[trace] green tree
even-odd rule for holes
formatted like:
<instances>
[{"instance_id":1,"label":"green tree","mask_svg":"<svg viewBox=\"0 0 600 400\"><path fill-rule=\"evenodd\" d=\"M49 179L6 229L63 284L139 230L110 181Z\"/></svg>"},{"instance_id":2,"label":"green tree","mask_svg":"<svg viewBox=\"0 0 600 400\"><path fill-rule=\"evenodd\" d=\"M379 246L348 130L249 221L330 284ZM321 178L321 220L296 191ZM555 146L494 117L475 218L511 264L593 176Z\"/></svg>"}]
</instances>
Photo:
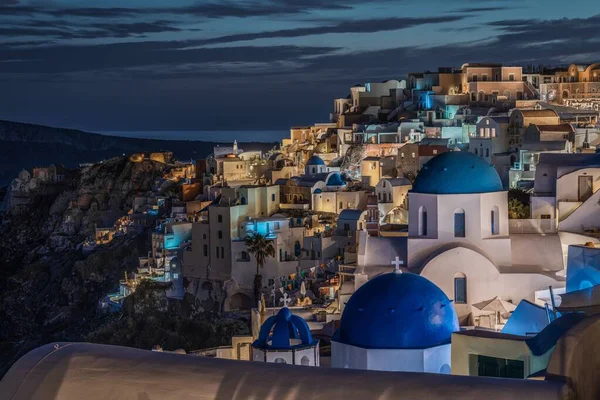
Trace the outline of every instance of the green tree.
<instances>
[{"instance_id":1,"label":"green tree","mask_svg":"<svg viewBox=\"0 0 600 400\"><path fill-rule=\"evenodd\" d=\"M260 270L264 265L266 261L269 257L275 257L275 250L272 240L267 239L267 237L259 233L254 233L254 234L247 236L245 242L248 252L255 257L257 267L254 282L254 292L255 302L258 302L262 285L262 277L260 274Z\"/></svg>"},{"instance_id":2,"label":"green tree","mask_svg":"<svg viewBox=\"0 0 600 400\"><path fill-rule=\"evenodd\" d=\"M514 198L509 200L508 205L508 211L510 219L529 219L530 213L529 206L525 204Z\"/></svg>"},{"instance_id":3,"label":"green tree","mask_svg":"<svg viewBox=\"0 0 600 400\"><path fill-rule=\"evenodd\" d=\"M529 205L530 201L530 194L525 191L521 189L515 188L511 188L508 192L508 197L509 201L514 199L518 201L524 205L525 206Z\"/></svg>"}]
</instances>

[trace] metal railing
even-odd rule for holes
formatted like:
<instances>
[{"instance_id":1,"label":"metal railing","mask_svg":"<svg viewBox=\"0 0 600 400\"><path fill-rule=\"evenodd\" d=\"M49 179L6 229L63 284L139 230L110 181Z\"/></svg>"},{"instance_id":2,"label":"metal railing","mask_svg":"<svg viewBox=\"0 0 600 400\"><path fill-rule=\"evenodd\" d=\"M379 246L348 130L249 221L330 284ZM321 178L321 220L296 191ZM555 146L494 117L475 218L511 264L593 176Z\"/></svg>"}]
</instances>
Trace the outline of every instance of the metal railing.
<instances>
[{"instance_id":1,"label":"metal railing","mask_svg":"<svg viewBox=\"0 0 600 400\"><path fill-rule=\"evenodd\" d=\"M556 233L557 229L556 219L509 219L509 233L514 234L541 234Z\"/></svg>"}]
</instances>

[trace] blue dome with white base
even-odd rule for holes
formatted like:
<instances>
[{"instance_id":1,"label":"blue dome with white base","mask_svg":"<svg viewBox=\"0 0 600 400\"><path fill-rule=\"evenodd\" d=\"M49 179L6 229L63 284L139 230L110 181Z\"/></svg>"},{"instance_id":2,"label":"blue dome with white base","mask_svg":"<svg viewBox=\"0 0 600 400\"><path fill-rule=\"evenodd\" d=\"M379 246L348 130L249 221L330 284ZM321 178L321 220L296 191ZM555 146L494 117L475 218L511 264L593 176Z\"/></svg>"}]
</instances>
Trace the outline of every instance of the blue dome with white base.
<instances>
[{"instance_id":1,"label":"blue dome with white base","mask_svg":"<svg viewBox=\"0 0 600 400\"><path fill-rule=\"evenodd\" d=\"M257 340L253 342L252 346L259 349L268 350L289 350L302 347L313 346L317 344L317 341L313 339L308 325L304 319L296 315L292 314L288 307L284 307L275 315L268 318L261 327Z\"/></svg>"},{"instance_id":2,"label":"blue dome with white base","mask_svg":"<svg viewBox=\"0 0 600 400\"><path fill-rule=\"evenodd\" d=\"M431 194L469 194L504 191L500 177L493 166L471 152L454 151L440 154L427 162L419 172L412 187L412 192Z\"/></svg>"},{"instance_id":3,"label":"blue dome with white base","mask_svg":"<svg viewBox=\"0 0 600 400\"><path fill-rule=\"evenodd\" d=\"M359 288L350 298L343 312L339 329L333 340L340 343L370 349L422 349L450 343L452 333L459 329L458 320L453 305L441 289L424 277L410 273L388 273L372 279Z\"/></svg>"},{"instance_id":4,"label":"blue dome with white base","mask_svg":"<svg viewBox=\"0 0 600 400\"><path fill-rule=\"evenodd\" d=\"M333 172L329 177L327 180L326 185L329 186L345 186L346 184L342 178L339 172Z\"/></svg>"},{"instance_id":5,"label":"blue dome with white base","mask_svg":"<svg viewBox=\"0 0 600 400\"><path fill-rule=\"evenodd\" d=\"M306 164L307 165L325 165L325 163L319 156L313 155L313 156L309 158Z\"/></svg>"}]
</instances>

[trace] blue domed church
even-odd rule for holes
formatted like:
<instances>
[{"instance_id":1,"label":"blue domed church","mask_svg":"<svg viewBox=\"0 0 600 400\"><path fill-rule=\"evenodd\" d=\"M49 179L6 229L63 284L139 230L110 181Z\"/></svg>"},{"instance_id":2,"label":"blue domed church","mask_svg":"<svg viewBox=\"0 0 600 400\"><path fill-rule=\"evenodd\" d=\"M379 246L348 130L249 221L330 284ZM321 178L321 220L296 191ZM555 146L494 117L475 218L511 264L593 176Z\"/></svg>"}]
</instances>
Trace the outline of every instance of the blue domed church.
<instances>
[{"instance_id":1,"label":"blue domed church","mask_svg":"<svg viewBox=\"0 0 600 400\"><path fill-rule=\"evenodd\" d=\"M557 234L511 234L509 230L508 203L508 192L503 187L499 176L494 167L473 153L456 151L444 153L428 161L419 173L408 196L410 206L409 213L409 234L407 250L408 268L435 283L451 299L461 322L468 318L472 311L471 305L492 299L496 296L516 304L522 300L535 301L535 291L545 289L549 286L560 287L561 283L554 273L564 268L561 240Z\"/></svg>"},{"instance_id":2,"label":"blue domed church","mask_svg":"<svg viewBox=\"0 0 600 400\"><path fill-rule=\"evenodd\" d=\"M458 320L451 302L441 289L427 279L413 273L402 273L398 268L395 272L383 274L369 281L359 288L350 298L342 315L340 326L332 340L332 366L339 368L364 369L372 370L450 373L451 356L450 351L451 334L459 329Z\"/></svg>"},{"instance_id":3,"label":"blue domed church","mask_svg":"<svg viewBox=\"0 0 600 400\"><path fill-rule=\"evenodd\" d=\"M310 366L319 366L319 341L313 338L309 327L306 321L302 318L291 313L290 309L286 306L281 309L277 314L270 317L265 321L261 327L257 340L252 345L252 360L264 362Z\"/></svg>"}]
</instances>

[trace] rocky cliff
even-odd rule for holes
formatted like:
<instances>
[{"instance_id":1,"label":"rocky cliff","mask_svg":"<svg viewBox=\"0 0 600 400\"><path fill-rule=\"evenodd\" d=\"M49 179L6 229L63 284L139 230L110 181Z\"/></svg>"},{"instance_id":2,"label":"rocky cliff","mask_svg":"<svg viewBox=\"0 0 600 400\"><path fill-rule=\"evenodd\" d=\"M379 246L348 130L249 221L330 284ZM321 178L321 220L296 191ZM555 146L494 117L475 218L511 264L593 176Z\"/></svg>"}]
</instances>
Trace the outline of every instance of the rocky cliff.
<instances>
[{"instance_id":1,"label":"rocky cliff","mask_svg":"<svg viewBox=\"0 0 600 400\"><path fill-rule=\"evenodd\" d=\"M247 323L225 320L219 315L200 314L193 298L179 303L168 302L167 307L152 307L147 298L166 300L163 286L147 288L158 292L150 294L143 291L126 300L123 314L114 315L98 313L98 301L108 293L116 291L125 272L134 271L138 265L138 257L146 255L150 245L148 232L118 236L108 245L99 247L87 257L82 254L80 244L95 232L95 227L109 226L130 210L135 197L149 192L155 179L164 176L166 165L152 161L131 162L125 157L118 157L87 168L73 170L62 183L37 186L30 194L30 203L14 207L6 214L0 217L0 378L23 353L42 344L57 341L90 341L140 347L148 349L157 344L171 350L182 348L188 350L230 343L231 335L248 333Z\"/></svg>"},{"instance_id":2,"label":"rocky cliff","mask_svg":"<svg viewBox=\"0 0 600 400\"><path fill-rule=\"evenodd\" d=\"M41 186L31 193L31 204L16 207L1 218L0 233L0 374L22 353L42 343L59 340L79 340L98 324L96 313L97 301L108 291L115 291L124 272L133 270L138 265L138 256L146 254L148 235L118 237L107 248L102 248L85 258L77 246L93 233L96 225L105 226L128 212L135 196L150 190L153 180L163 174L164 165L150 161L131 163L125 158L117 158L82 170L77 170L63 184Z\"/></svg>"}]
</instances>

